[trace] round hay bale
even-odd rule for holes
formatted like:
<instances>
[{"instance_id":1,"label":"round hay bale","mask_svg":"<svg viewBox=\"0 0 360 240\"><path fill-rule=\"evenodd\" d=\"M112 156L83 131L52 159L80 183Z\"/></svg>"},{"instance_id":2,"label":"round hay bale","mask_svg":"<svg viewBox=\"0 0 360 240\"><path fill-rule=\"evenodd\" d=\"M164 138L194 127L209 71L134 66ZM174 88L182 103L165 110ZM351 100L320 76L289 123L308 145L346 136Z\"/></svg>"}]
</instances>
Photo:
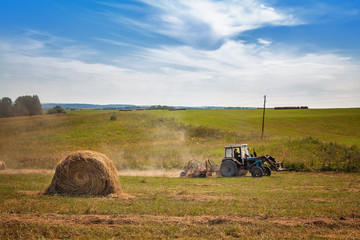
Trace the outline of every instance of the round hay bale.
<instances>
[{"instance_id":1,"label":"round hay bale","mask_svg":"<svg viewBox=\"0 0 360 240\"><path fill-rule=\"evenodd\" d=\"M112 162L102 153L91 151L77 151L70 154L56 166L55 174L49 187L44 192L45 195L55 195L53 194L76 196L106 196L112 194L112 196L121 194L121 189L116 168Z\"/></svg>"},{"instance_id":2,"label":"round hay bale","mask_svg":"<svg viewBox=\"0 0 360 240\"><path fill-rule=\"evenodd\" d=\"M6 166L5 162L1 161L0 162L0 170L6 170Z\"/></svg>"}]
</instances>

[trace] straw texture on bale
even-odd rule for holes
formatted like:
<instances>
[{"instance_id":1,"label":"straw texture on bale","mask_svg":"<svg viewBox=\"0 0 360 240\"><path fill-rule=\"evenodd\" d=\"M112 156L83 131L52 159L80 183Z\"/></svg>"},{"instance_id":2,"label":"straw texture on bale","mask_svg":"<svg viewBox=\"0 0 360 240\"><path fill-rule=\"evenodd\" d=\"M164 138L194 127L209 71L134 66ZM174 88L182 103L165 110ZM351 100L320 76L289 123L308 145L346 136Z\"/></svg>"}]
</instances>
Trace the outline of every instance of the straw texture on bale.
<instances>
[{"instance_id":1,"label":"straw texture on bale","mask_svg":"<svg viewBox=\"0 0 360 240\"><path fill-rule=\"evenodd\" d=\"M6 166L5 162L1 161L0 162L0 170L6 170Z\"/></svg>"},{"instance_id":2,"label":"straw texture on bale","mask_svg":"<svg viewBox=\"0 0 360 240\"><path fill-rule=\"evenodd\" d=\"M77 151L70 154L56 166L55 174L49 187L44 192L45 195L55 195L53 194L76 196L106 196L110 194L115 195L121 195L121 189L116 169L113 163L102 153L91 151Z\"/></svg>"}]
</instances>

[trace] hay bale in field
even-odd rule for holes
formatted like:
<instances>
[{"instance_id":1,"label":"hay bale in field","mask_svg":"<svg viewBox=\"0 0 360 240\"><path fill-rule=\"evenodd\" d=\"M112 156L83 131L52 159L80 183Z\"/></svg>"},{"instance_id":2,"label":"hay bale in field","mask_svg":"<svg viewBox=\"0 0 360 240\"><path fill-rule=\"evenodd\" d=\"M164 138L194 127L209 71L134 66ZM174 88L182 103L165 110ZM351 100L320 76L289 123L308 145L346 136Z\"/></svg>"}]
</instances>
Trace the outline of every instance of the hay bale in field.
<instances>
[{"instance_id":1,"label":"hay bale in field","mask_svg":"<svg viewBox=\"0 0 360 240\"><path fill-rule=\"evenodd\" d=\"M77 151L70 154L56 166L55 174L49 187L44 192L45 195L52 195L57 194L75 196L106 196L111 194L113 196L120 196L122 192L118 178L117 171L113 163L102 153L91 151Z\"/></svg>"},{"instance_id":2,"label":"hay bale in field","mask_svg":"<svg viewBox=\"0 0 360 240\"><path fill-rule=\"evenodd\" d=\"M0 162L0 170L6 170L6 166L5 162L1 161Z\"/></svg>"}]
</instances>

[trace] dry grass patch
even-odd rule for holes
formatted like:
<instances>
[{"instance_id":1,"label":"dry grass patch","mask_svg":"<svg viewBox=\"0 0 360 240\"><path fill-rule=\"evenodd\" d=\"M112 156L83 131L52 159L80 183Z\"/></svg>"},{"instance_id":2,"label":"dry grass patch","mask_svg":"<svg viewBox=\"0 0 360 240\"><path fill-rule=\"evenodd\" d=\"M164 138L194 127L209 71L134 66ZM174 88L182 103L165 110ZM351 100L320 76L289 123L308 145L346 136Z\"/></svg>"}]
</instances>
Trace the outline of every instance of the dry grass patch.
<instances>
[{"instance_id":1,"label":"dry grass patch","mask_svg":"<svg viewBox=\"0 0 360 240\"><path fill-rule=\"evenodd\" d=\"M80 237L85 238L90 236L99 239L103 237L107 238L120 237L126 239L132 239L133 237L152 238L159 238L173 239L177 238L226 239L235 239L239 238L256 239L262 238L271 239L310 238L347 239L356 239L360 237L359 220L355 218L349 219L345 219L323 218L319 217L307 218L296 217L292 218L284 217L265 217L260 216L254 217L206 216L186 216L182 217L174 216L136 215L71 215L49 214L16 214L0 215L0 226L3 229L22 229L22 237L39 238L48 236L64 238L63 233L66 233L67 238L76 238ZM18 232L7 232L6 236L12 237L17 236ZM105 236L99 235L99 231L105 233ZM78 232L86 228L84 233ZM132 236L136 231L137 235Z\"/></svg>"},{"instance_id":2,"label":"dry grass patch","mask_svg":"<svg viewBox=\"0 0 360 240\"><path fill-rule=\"evenodd\" d=\"M0 170L6 170L6 166L5 162L1 161L0 162Z\"/></svg>"}]
</instances>

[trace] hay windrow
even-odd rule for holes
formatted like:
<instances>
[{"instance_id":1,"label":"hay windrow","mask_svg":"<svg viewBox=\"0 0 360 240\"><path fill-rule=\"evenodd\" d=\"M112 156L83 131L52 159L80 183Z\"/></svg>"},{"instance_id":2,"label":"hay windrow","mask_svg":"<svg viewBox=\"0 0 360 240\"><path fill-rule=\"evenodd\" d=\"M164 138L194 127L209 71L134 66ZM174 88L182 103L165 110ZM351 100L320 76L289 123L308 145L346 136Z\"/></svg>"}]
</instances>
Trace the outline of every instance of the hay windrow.
<instances>
[{"instance_id":1,"label":"hay windrow","mask_svg":"<svg viewBox=\"0 0 360 240\"><path fill-rule=\"evenodd\" d=\"M53 195L57 194L61 195L78 196L108 196L109 194L120 196L122 192L118 178L116 169L113 163L102 153L91 151L77 151L70 154L56 166L55 174L49 187L44 192L45 195Z\"/></svg>"},{"instance_id":2,"label":"hay windrow","mask_svg":"<svg viewBox=\"0 0 360 240\"><path fill-rule=\"evenodd\" d=\"M0 162L0 170L6 170L6 166L5 162L1 161Z\"/></svg>"}]
</instances>

